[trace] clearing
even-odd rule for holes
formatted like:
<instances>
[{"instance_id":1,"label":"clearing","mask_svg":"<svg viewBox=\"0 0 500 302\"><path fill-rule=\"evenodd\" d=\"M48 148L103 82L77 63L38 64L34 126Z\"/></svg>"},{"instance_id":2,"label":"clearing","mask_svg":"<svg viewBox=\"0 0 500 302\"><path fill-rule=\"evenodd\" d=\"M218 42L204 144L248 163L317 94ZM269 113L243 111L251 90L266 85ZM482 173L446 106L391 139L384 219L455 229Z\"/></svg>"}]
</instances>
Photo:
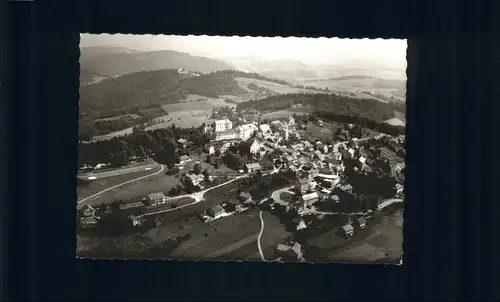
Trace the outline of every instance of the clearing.
<instances>
[{"instance_id":1,"label":"clearing","mask_svg":"<svg viewBox=\"0 0 500 302\"><path fill-rule=\"evenodd\" d=\"M120 118L129 116L130 117L133 119L137 119L141 117L137 114L125 114L123 115L116 116L105 118L100 118L95 120L98 121L110 121L120 119Z\"/></svg>"},{"instance_id":2,"label":"clearing","mask_svg":"<svg viewBox=\"0 0 500 302\"><path fill-rule=\"evenodd\" d=\"M272 91L280 94L299 93L315 93L313 94L321 93L325 93L325 92L313 90L299 88L291 87L284 85L266 81L249 78L245 78L237 77L235 79L240 86L250 92L254 91L247 88L248 85L252 83L260 87L268 89Z\"/></svg>"},{"instance_id":3,"label":"clearing","mask_svg":"<svg viewBox=\"0 0 500 302\"><path fill-rule=\"evenodd\" d=\"M113 186L144 176L153 174L159 171L160 165L155 168L150 170L144 171L140 171L124 174L102 178L94 180L78 180L77 191L78 200L88 197L101 191ZM130 183L122 187L114 189L102 194L111 196L122 188L129 186L129 185L133 187L134 183ZM102 204L103 200L111 202L113 200L107 200L101 197L102 198L95 198ZM146 181L146 179L143 179L138 182ZM90 204L92 202L89 200Z\"/></svg>"},{"instance_id":4,"label":"clearing","mask_svg":"<svg viewBox=\"0 0 500 302\"><path fill-rule=\"evenodd\" d=\"M172 258L200 260L203 259L228 259L227 254L232 253L246 247L248 255L254 254L258 251L256 242L257 236L260 230L260 220L258 216L258 210L251 210L246 212L234 214L220 219L208 224L202 222L192 215L183 218L171 219L170 215L158 215L164 225L149 231L148 234L152 241L160 242L172 237L190 234L191 237L180 245L172 254ZM243 260L246 258L237 258Z\"/></svg>"},{"instance_id":5,"label":"clearing","mask_svg":"<svg viewBox=\"0 0 500 302\"><path fill-rule=\"evenodd\" d=\"M106 192L95 198L89 201L89 204L95 204L108 203L114 200L135 200L146 196L151 193L160 192L168 192L170 188L175 187L178 185L182 185L180 181L176 177L160 173L150 178L142 179Z\"/></svg>"},{"instance_id":6,"label":"clearing","mask_svg":"<svg viewBox=\"0 0 500 302\"><path fill-rule=\"evenodd\" d=\"M400 119L396 117L390 119L385 121L385 123L395 126L400 126L405 127L405 122Z\"/></svg>"}]
</instances>

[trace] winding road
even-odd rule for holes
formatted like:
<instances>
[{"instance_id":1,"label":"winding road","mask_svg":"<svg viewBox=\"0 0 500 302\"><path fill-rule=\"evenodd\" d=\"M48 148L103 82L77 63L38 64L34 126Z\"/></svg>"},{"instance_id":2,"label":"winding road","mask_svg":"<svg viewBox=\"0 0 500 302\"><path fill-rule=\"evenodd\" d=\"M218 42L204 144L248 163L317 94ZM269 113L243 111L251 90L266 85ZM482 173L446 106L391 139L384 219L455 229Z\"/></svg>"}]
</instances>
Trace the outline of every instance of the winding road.
<instances>
[{"instance_id":1,"label":"winding road","mask_svg":"<svg viewBox=\"0 0 500 302\"><path fill-rule=\"evenodd\" d=\"M77 204L80 204L91 199L100 195L101 194L114 189L133 182L150 177L164 172L165 171L165 167L164 165L160 165L160 170L156 172L143 176L124 182L101 191L90 196L77 201Z\"/></svg>"},{"instance_id":2,"label":"winding road","mask_svg":"<svg viewBox=\"0 0 500 302\"><path fill-rule=\"evenodd\" d=\"M263 218L263 211L260 211L259 216L261 223L261 229L258 235L257 241L259 253L262 261L266 261L261 245L261 240L264 230L265 224Z\"/></svg>"}]
</instances>

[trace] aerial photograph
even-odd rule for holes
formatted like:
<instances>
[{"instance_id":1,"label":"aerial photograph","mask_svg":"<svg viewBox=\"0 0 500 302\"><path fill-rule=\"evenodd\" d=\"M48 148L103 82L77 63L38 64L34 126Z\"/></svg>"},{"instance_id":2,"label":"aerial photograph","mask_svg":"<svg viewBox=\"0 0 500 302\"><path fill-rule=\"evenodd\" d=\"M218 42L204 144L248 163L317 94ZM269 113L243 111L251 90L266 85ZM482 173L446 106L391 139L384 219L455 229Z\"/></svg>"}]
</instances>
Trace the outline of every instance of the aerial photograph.
<instances>
[{"instance_id":1,"label":"aerial photograph","mask_svg":"<svg viewBox=\"0 0 500 302\"><path fill-rule=\"evenodd\" d=\"M403 229L406 103L406 57L407 41L403 39L348 39L330 38L81 34L80 51L80 82L76 224L76 257L98 259L142 259L326 263L331 262L401 264L403 257Z\"/></svg>"}]
</instances>

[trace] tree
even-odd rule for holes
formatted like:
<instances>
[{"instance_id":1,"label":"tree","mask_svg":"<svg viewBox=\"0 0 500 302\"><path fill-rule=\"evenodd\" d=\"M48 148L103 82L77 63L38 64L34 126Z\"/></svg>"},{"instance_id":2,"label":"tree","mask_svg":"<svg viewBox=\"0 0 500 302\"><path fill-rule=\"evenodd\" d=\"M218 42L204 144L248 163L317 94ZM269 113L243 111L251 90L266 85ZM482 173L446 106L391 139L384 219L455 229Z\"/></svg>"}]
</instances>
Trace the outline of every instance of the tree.
<instances>
[{"instance_id":1,"label":"tree","mask_svg":"<svg viewBox=\"0 0 500 302\"><path fill-rule=\"evenodd\" d=\"M120 209L120 208L123 203L123 201L121 200L114 200L110 205L111 210L115 211Z\"/></svg>"},{"instance_id":2,"label":"tree","mask_svg":"<svg viewBox=\"0 0 500 302\"><path fill-rule=\"evenodd\" d=\"M224 157L224 163L230 168L234 170L239 170L243 164L243 162L242 158L238 155L228 152Z\"/></svg>"},{"instance_id":3,"label":"tree","mask_svg":"<svg viewBox=\"0 0 500 302\"><path fill-rule=\"evenodd\" d=\"M203 174L205 178L205 179L209 179L209 175L210 177L208 170L206 169L203 170Z\"/></svg>"},{"instance_id":4,"label":"tree","mask_svg":"<svg viewBox=\"0 0 500 302\"><path fill-rule=\"evenodd\" d=\"M200 163L196 163L193 167L193 173L197 174L198 175L202 173L202 167Z\"/></svg>"}]
</instances>

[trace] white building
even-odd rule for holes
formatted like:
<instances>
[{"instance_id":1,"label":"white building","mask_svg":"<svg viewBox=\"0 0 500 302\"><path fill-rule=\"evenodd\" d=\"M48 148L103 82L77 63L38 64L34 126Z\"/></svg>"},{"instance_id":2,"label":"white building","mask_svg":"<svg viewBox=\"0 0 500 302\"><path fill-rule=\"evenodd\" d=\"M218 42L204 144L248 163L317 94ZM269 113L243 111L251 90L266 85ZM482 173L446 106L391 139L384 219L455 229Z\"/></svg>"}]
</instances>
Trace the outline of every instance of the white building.
<instances>
[{"instance_id":1,"label":"white building","mask_svg":"<svg viewBox=\"0 0 500 302\"><path fill-rule=\"evenodd\" d=\"M288 124L291 126L293 126L295 123L295 121L293 117L290 117L289 120Z\"/></svg>"},{"instance_id":2,"label":"white building","mask_svg":"<svg viewBox=\"0 0 500 302\"><path fill-rule=\"evenodd\" d=\"M152 207L167 203L166 202L167 198L162 192L158 192L160 193L153 193L149 194L147 198L150 202L150 204Z\"/></svg>"},{"instance_id":3,"label":"white building","mask_svg":"<svg viewBox=\"0 0 500 302\"><path fill-rule=\"evenodd\" d=\"M220 140L225 140L240 139L240 135L237 127L236 129L232 129L223 131L216 132L215 135L215 140L219 141Z\"/></svg>"},{"instance_id":4,"label":"white building","mask_svg":"<svg viewBox=\"0 0 500 302\"><path fill-rule=\"evenodd\" d=\"M224 120L218 120L214 122L215 126L215 132L220 132L232 129L233 124L232 123L232 122L227 119L222 119Z\"/></svg>"},{"instance_id":5,"label":"white building","mask_svg":"<svg viewBox=\"0 0 500 302\"><path fill-rule=\"evenodd\" d=\"M253 124L243 124L245 125L238 126L237 129L239 129L239 139L243 140L244 141L249 139L256 130L257 132L257 125Z\"/></svg>"},{"instance_id":6,"label":"white building","mask_svg":"<svg viewBox=\"0 0 500 302\"><path fill-rule=\"evenodd\" d=\"M268 134L271 130L269 125L267 124L261 124L259 128L260 128L260 130L263 134L264 135Z\"/></svg>"}]
</instances>

